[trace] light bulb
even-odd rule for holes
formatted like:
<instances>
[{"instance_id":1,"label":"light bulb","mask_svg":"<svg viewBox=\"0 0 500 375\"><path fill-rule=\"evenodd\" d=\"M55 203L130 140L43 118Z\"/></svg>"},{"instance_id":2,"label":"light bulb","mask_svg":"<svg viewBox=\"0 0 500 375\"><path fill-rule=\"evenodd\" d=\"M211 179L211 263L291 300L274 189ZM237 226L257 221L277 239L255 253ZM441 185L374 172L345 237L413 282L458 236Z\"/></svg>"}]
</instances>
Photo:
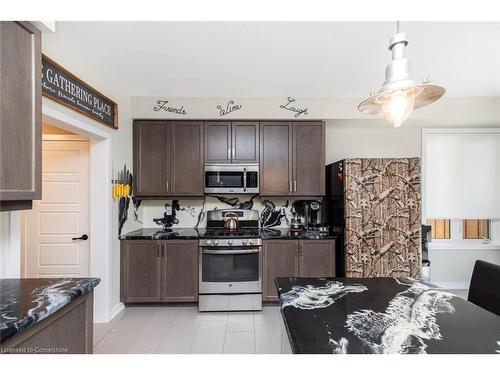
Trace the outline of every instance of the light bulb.
<instances>
[{"instance_id":1,"label":"light bulb","mask_svg":"<svg viewBox=\"0 0 500 375\"><path fill-rule=\"evenodd\" d=\"M382 112L385 119L390 122L396 127L400 127L403 122L407 119L413 110L414 106L415 97L415 93L413 89L403 89L395 91L386 97L384 102L382 106Z\"/></svg>"}]
</instances>

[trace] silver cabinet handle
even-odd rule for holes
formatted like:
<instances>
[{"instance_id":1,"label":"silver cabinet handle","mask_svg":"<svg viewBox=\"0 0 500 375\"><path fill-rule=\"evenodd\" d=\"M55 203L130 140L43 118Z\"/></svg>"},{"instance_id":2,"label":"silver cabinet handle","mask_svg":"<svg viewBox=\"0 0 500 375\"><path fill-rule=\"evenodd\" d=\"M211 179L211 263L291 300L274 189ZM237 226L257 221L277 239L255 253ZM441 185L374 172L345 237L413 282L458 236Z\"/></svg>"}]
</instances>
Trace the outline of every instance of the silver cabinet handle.
<instances>
[{"instance_id":1,"label":"silver cabinet handle","mask_svg":"<svg viewBox=\"0 0 500 375\"><path fill-rule=\"evenodd\" d=\"M289 184L289 192L292 192L292 182L290 179Z\"/></svg>"},{"instance_id":2,"label":"silver cabinet handle","mask_svg":"<svg viewBox=\"0 0 500 375\"><path fill-rule=\"evenodd\" d=\"M230 160L231 158L231 150L232 149L228 148L227 153L227 159Z\"/></svg>"},{"instance_id":3,"label":"silver cabinet handle","mask_svg":"<svg viewBox=\"0 0 500 375\"><path fill-rule=\"evenodd\" d=\"M235 159L235 150L233 147L232 152L232 158Z\"/></svg>"},{"instance_id":4,"label":"silver cabinet handle","mask_svg":"<svg viewBox=\"0 0 500 375\"><path fill-rule=\"evenodd\" d=\"M294 190L296 193L297 189L297 182L295 179L294 184Z\"/></svg>"},{"instance_id":5,"label":"silver cabinet handle","mask_svg":"<svg viewBox=\"0 0 500 375\"><path fill-rule=\"evenodd\" d=\"M169 192L169 182L170 181L166 180L166 192Z\"/></svg>"}]
</instances>

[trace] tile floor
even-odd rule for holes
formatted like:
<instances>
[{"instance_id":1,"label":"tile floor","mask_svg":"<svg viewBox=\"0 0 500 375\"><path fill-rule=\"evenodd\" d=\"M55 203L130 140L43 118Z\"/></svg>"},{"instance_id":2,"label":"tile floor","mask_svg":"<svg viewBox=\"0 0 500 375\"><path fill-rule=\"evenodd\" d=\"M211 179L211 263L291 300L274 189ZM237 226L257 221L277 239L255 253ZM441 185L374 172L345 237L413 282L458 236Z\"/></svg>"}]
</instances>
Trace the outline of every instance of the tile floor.
<instances>
[{"instance_id":1,"label":"tile floor","mask_svg":"<svg viewBox=\"0 0 500 375\"><path fill-rule=\"evenodd\" d=\"M184 354L192 353L203 354L215 353L240 354L270 354L291 353L290 348L278 305L264 306L261 312L243 312L199 313L196 305L168 306L153 306L127 307L111 322L103 324L94 324L94 353L101 354L167 354L171 353ZM454 294L466 299L468 290L449 290Z\"/></svg>"},{"instance_id":2,"label":"tile floor","mask_svg":"<svg viewBox=\"0 0 500 375\"><path fill-rule=\"evenodd\" d=\"M261 312L199 313L196 305L180 306L154 306L128 307L111 322L103 324L94 324L94 353L123 354L139 353L137 354L157 353L161 354L176 353L182 354L193 353L203 354L214 353L243 354L269 354L290 353L290 348L278 306L264 306Z\"/></svg>"}]
</instances>

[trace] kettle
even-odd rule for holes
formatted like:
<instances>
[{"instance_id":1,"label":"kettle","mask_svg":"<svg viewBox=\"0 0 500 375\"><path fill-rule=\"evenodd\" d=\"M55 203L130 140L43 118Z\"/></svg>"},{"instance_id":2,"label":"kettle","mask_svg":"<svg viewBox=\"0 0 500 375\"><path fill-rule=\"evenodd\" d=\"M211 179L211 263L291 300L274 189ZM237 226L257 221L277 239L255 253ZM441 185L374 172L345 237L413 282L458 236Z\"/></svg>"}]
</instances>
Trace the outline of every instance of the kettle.
<instances>
[{"instance_id":1,"label":"kettle","mask_svg":"<svg viewBox=\"0 0 500 375\"><path fill-rule=\"evenodd\" d=\"M233 212L229 212L224 215L224 230L229 231L237 231L239 226L238 223L238 215Z\"/></svg>"}]
</instances>

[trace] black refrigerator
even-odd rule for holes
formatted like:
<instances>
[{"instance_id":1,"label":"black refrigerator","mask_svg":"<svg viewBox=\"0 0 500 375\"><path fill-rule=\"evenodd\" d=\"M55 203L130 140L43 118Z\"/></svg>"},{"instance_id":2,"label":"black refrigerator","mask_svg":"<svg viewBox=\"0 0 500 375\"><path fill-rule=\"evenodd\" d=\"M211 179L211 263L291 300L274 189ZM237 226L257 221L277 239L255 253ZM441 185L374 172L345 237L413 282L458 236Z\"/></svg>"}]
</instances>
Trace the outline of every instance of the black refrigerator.
<instances>
[{"instance_id":1,"label":"black refrigerator","mask_svg":"<svg viewBox=\"0 0 500 375\"><path fill-rule=\"evenodd\" d=\"M336 277L420 277L422 265L421 238L421 202L420 179L420 158L353 158L339 161L326 166L325 176L326 180L324 205L326 222L330 227L332 235L336 236Z\"/></svg>"},{"instance_id":2,"label":"black refrigerator","mask_svg":"<svg viewBox=\"0 0 500 375\"><path fill-rule=\"evenodd\" d=\"M324 204L325 222L330 228L331 234L336 237L335 241L336 257L336 277L345 277L344 246L344 230L345 226L344 219L344 189L343 160L327 165L326 164L325 179L325 195Z\"/></svg>"}]
</instances>

